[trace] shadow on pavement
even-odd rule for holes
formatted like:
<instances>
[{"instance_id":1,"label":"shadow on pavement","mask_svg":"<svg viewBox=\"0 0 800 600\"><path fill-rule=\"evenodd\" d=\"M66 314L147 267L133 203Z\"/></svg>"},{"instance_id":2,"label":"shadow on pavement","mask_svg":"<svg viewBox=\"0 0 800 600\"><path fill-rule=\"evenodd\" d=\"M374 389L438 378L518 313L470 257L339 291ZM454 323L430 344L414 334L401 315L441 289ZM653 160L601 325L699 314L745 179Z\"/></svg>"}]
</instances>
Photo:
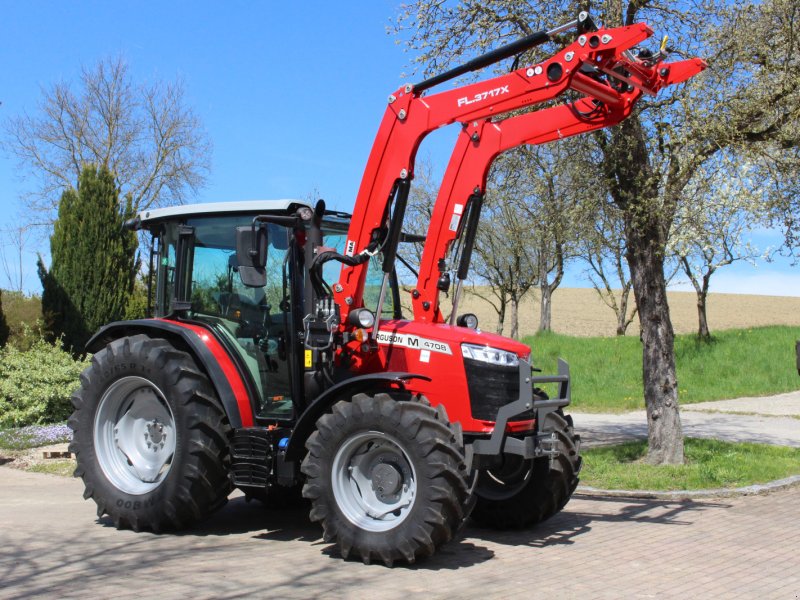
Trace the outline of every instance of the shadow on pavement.
<instances>
[{"instance_id":1,"label":"shadow on pavement","mask_svg":"<svg viewBox=\"0 0 800 600\"><path fill-rule=\"evenodd\" d=\"M305 505L283 509L268 509L257 501L248 502L240 496L231 499L225 507L203 522L187 530L175 532L165 532L156 537L176 537L180 538L224 536L252 533L251 539L256 540L284 542L295 541L305 542L311 545L322 545L321 553L336 561L343 560L337 547L322 540L322 530L319 525L310 521L308 515L309 508ZM398 562L395 566L414 569L435 570L464 568L490 560L495 554L487 548L465 540L462 532L453 540L439 549L434 556L411 565ZM96 521L104 527L115 528L109 517L105 516ZM375 561L372 566L383 567L381 563ZM360 562L360 559L351 559L351 562ZM143 536L154 536L150 532Z\"/></svg>"},{"instance_id":2,"label":"shadow on pavement","mask_svg":"<svg viewBox=\"0 0 800 600\"><path fill-rule=\"evenodd\" d=\"M412 565L398 560L393 568L430 571L453 570L470 567L485 562L494 558L495 554L492 550L465 540L462 531L454 539L440 547L432 557L421 559ZM343 560L336 545L329 545L321 551L332 559ZM388 569L384 564L377 560L370 565L370 567ZM349 557L347 562L362 562L359 558Z\"/></svg>"},{"instance_id":3,"label":"shadow on pavement","mask_svg":"<svg viewBox=\"0 0 800 600\"><path fill-rule=\"evenodd\" d=\"M693 516L703 511L729 507L729 504L711 501L688 501L598 496L575 494L572 506L532 529L500 531L480 526L472 521L450 542L441 547L434 556L412 565L396 564L401 568L420 570L451 570L470 567L491 560L495 552L478 542L483 541L504 545L542 548L579 543L582 535L592 531L592 523L609 522L634 522L675 526L690 526L694 521ZM342 560L337 547L322 540L320 526L309 521L307 505L283 509L268 509L256 501L248 502L240 496L234 498L222 509L206 521L189 530L165 534L182 538L224 536L252 533L251 539L256 540L285 542L298 541L322 547L320 552L336 562ZM103 517L97 521L107 527L114 527L109 518ZM377 560L372 566L379 568L386 568Z\"/></svg>"},{"instance_id":4,"label":"shadow on pavement","mask_svg":"<svg viewBox=\"0 0 800 600\"><path fill-rule=\"evenodd\" d=\"M255 538L287 541L291 540L308 541L316 541L321 539L321 528L308 520L308 507L304 506L281 509L268 509L257 500L247 501L242 495L229 500L227 504L204 521L188 529L179 531L165 531L162 535L181 537L198 537L238 535L253 532ZM107 515L97 519L97 522L105 527L114 528L113 521Z\"/></svg>"},{"instance_id":5,"label":"shadow on pavement","mask_svg":"<svg viewBox=\"0 0 800 600\"><path fill-rule=\"evenodd\" d=\"M710 501L691 501L651 499L628 497L610 497L575 494L574 499L582 501L580 507L570 511L569 504L565 510L535 527L527 530L517 530L499 531L478 526L474 522L467 532L471 537L506 545L521 545L538 548L576 543L576 538L590 531L592 523L607 522L634 522L678 526L688 526L693 524L693 515L706 510L731 508L729 504ZM590 506L586 511L587 502Z\"/></svg>"}]
</instances>

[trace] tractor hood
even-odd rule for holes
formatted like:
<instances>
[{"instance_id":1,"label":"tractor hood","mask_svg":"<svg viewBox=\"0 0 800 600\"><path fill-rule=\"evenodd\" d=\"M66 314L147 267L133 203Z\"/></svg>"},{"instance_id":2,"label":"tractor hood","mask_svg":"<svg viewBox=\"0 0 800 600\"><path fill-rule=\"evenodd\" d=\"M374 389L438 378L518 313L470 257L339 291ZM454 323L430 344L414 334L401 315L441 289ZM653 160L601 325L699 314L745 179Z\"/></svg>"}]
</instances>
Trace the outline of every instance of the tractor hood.
<instances>
[{"instance_id":1,"label":"tractor hood","mask_svg":"<svg viewBox=\"0 0 800 600\"><path fill-rule=\"evenodd\" d=\"M491 333L459 326L452 326L447 324L414 322L403 320L382 320L378 334L378 344L383 347L393 347L425 350L447 354L461 355L461 343L466 343L483 346L487 346L515 353L520 358L528 360L531 352L530 346L506 337Z\"/></svg>"}]
</instances>

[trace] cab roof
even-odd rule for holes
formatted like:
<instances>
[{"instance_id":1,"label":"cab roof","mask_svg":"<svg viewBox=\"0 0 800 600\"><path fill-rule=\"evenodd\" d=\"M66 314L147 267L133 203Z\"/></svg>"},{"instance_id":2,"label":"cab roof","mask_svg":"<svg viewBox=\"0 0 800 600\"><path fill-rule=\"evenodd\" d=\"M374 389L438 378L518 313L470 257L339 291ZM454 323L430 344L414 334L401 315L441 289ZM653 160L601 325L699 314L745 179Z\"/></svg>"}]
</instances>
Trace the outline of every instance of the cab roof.
<instances>
[{"instance_id":1,"label":"cab roof","mask_svg":"<svg viewBox=\"0 0 800 600\"><path fill-rule=\"evenodd\" d=\"M294 199L279 199L277 200L255 200L193 204L143 210L125 226L136 229L147 228L159 222L189 217L196 217L214 215L220 216L242 214L285 213L294 212L299 206L313 207L309 201ZM349 213L331 210L326 210L324 219L327 223L346 227L349 223L351 217Z\"/></svg>"},{"instance_id":2,"label":"cab roof","mask_svg":"<svg viewBox=\"0 0 800 600\"><path fill-rule=\"evenodd\" d=\"M141 225L156 221L169 220L176 217L249 213L253 214L267 212L288 212L290 208L301 206L313 207L308 201L293 199L279 199L277 200L257 200L226 202L205 203L184 205L144 210L139 213L138 218Z\"/></svg>"}]
</instances>

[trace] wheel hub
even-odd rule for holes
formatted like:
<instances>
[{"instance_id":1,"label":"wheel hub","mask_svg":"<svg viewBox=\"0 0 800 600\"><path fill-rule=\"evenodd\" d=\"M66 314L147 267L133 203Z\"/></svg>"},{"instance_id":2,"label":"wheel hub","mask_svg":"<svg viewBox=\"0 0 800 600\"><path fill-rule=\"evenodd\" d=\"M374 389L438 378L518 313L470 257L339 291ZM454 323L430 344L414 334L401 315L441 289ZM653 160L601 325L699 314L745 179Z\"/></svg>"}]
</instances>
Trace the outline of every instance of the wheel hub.
<instances>
[{"instance_id":1,"label":"wheel hub","mask_svg":"<svg viewBox=\"0 0 800 600\"><path fill-rule=\"evenodd\" d=\"M374 467L372 474L372 487L381 499L386 496L393 496L400 490L402 482L402 476L400 472L394 465L386 463L380 463Z\"/></svg>"},{"instance_id":2,"label":"wheel hub","mask_svg":"<svg viewBox=\"0 0 800 600\"><path fill-rule=\"evenodd\" d=\"M147 441L148 439L148 447L157 446L164 447L164 441L166 437L166 433L164 431L164 426L157 421L155 418L153 421L147 424L144 436ZM153 448L155 452L158 448Z\"/></svg>"}]
</instances>

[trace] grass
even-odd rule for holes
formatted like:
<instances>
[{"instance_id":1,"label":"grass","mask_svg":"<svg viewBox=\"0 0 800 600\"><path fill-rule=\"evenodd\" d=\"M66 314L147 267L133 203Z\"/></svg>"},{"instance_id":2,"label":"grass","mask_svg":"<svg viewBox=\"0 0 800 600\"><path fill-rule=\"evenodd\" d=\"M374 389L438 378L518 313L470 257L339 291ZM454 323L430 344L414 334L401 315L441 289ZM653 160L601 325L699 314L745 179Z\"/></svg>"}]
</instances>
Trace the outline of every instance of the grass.
<instances>
[{"instance_id":1,"label":"grass","mask_svg":"<svg viewBox=\"0 0 800 600\"><path fill-rule=\"evenodd\" d=\"M677 335L675 343L679 401L683 404L748 396L764 396L800 389L800 379L796 368L794 346L800 335L800 327L771 326L767 327L722 331L716 334L707 342L698 341L694 334ZM598 412L621 412L643 408L641 360L642 352L640 339L631 336L585 338L546 333L527 337L522 341L532 346L534 364L546 373L555 373L556 359L562 356L570 365L572 380L572 406L575 411Z\"/></svg>"},{"instance_id":2,"label":"grass","mask_svg":"<svg viewBox=\"0 0 800 600\"><path fill-rule=\"evenodd\" d=\"M583 452L584 466L581 475L581 484L603 489L649 490L669 491L741 487L758 483L764 483L800 474L800 449L747 443L732 443L713 440L685 439L686 464L675 466L653 466L641 462L647 451L647 442L639 441L613 446L588 449Z\"/></svg>"},{"instance_id":3,"label":"grass","mask_svg":"<svg viewBox=\"0 0 800 600\"><path fill-rule=\"evenodd\" d=\"M66 477L72 477L76 467L75 461L71 459L54 459L43 462L33 464L25 470L30 472L43 473Z\"/></svg>"}]
</instances>

